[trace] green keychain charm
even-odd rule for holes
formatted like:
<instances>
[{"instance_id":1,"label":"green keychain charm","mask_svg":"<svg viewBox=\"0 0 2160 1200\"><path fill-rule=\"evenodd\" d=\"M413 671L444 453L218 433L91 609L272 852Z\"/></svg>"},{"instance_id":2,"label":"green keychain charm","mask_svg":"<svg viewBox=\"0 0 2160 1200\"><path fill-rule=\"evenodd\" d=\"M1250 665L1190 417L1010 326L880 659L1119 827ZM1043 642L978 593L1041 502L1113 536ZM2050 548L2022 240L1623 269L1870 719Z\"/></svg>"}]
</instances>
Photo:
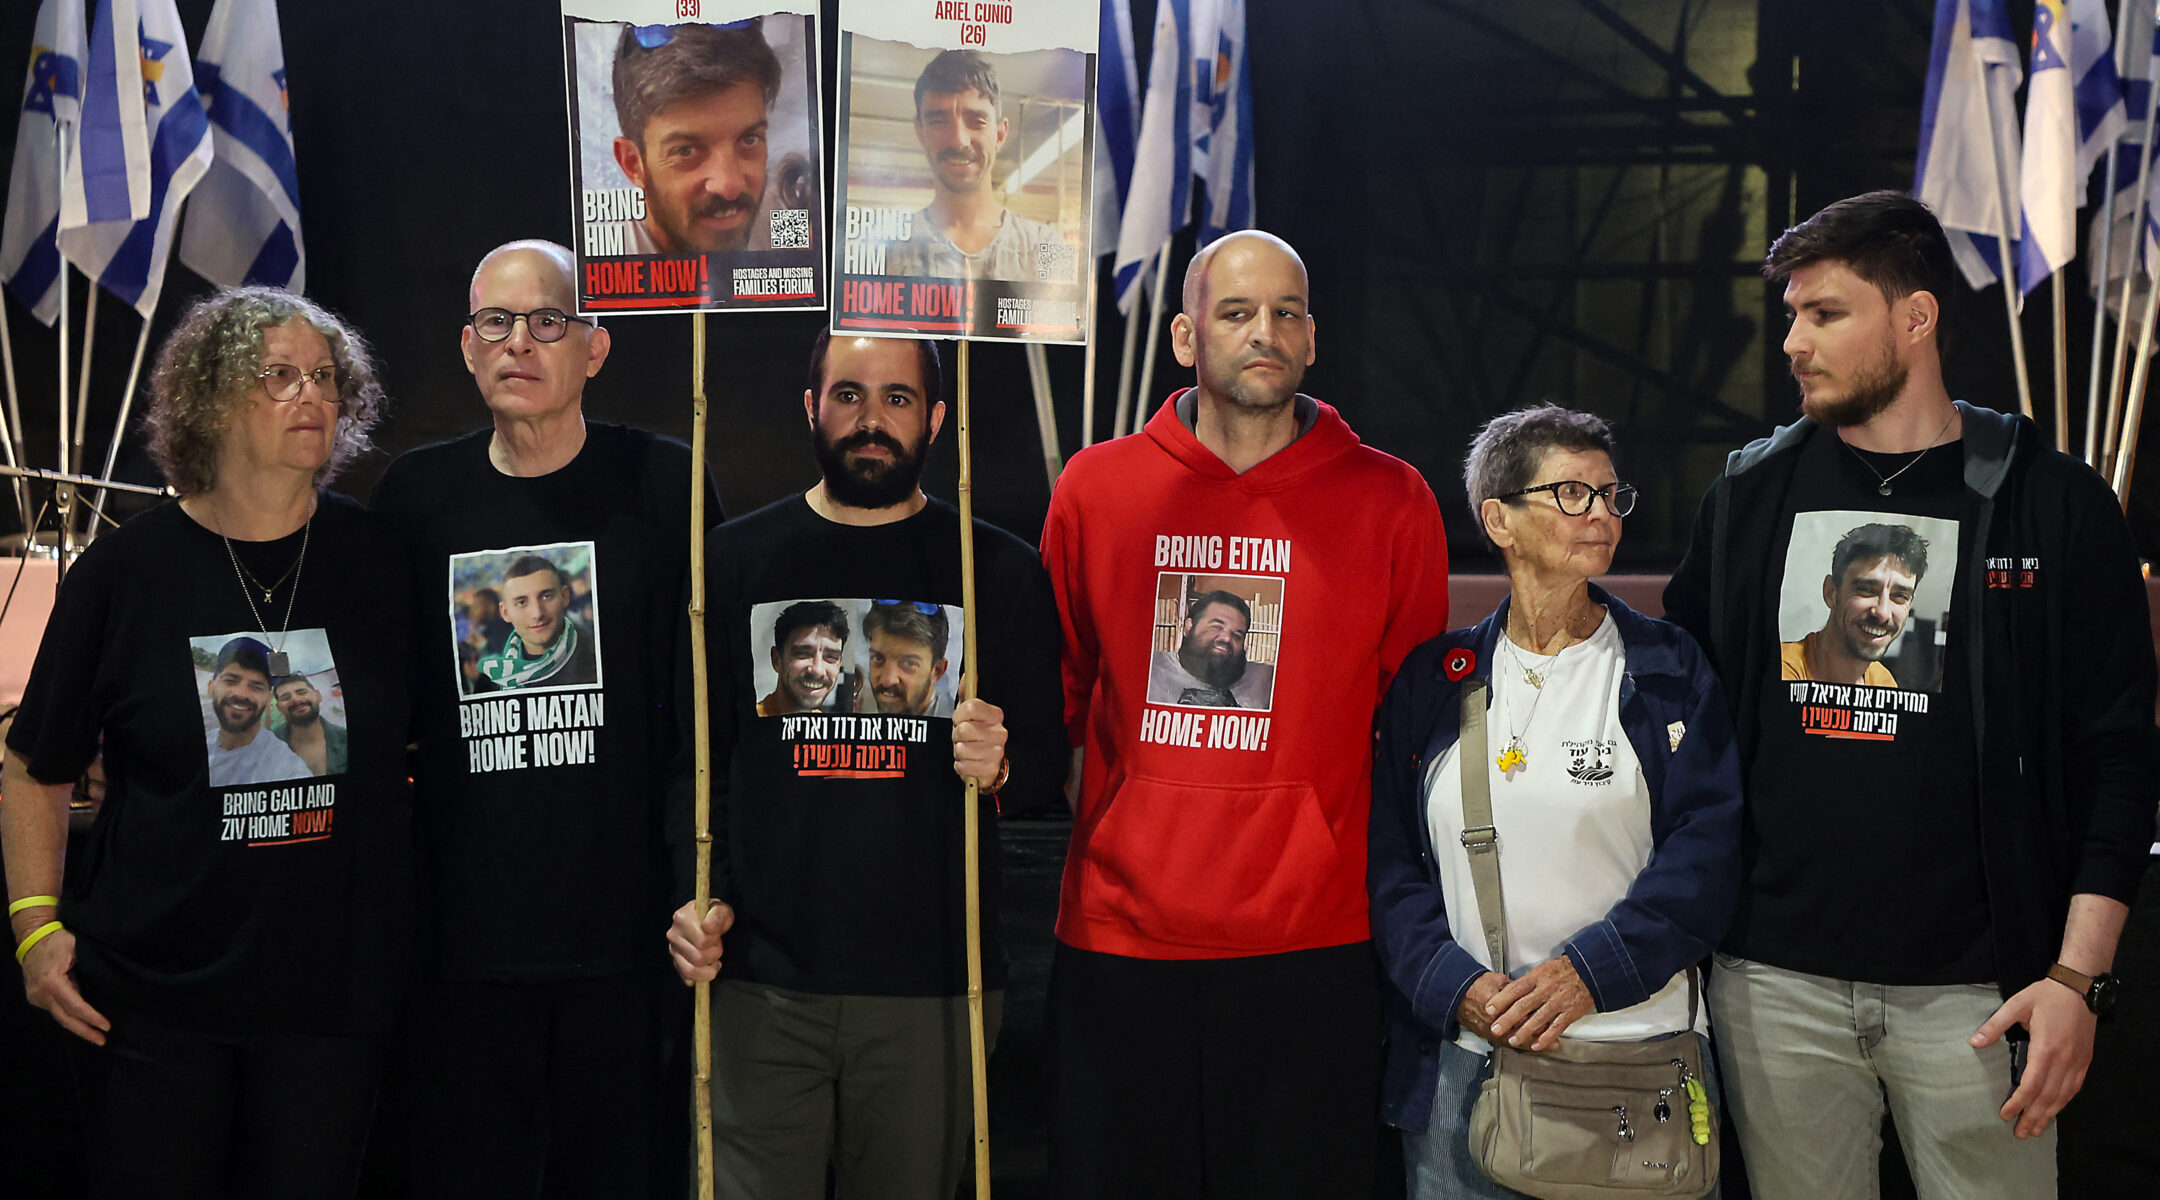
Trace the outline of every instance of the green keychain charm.
<instances>
[{"instance_id":1,"label":"green keychain charm","mask_svg":"<svg viewBox=\"0 0 2160 1200\"><path fill-rule=\"evenodd\" d=\"M1697 1145L1708 1145L1710 1140L1709 1107L1705 1089L1699 1080L1691 1076L1685 1082L1685 1089L1689 1100L1688 1107L1693 1138Z\"/></svg>"}]
</instances>

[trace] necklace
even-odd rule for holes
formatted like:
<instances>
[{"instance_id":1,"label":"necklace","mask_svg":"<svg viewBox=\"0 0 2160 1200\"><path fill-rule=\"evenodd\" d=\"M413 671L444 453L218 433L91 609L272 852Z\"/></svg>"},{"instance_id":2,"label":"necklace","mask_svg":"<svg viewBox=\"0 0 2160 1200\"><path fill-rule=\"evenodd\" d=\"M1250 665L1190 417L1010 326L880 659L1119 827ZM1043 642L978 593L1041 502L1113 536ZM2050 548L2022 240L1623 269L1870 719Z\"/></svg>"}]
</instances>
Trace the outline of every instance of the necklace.
<instances>
[{"instance_id":1,"label":"necklace","mask_svg":"<svg viewBox=\"0 0 2160 1200\"><path fill-rule=\"evenodd\" d=\"M304 548L307 538L303 535L303 554L296 557L292 564L272 583L262 584L234 555L234 562L249 585L262 591L264 604L272 602L274 590L281 585L297 571L304 555Z\"/></svg>"},{"instance_id":2,"label":"necklace","mask_svg":"<svg viewBox=\"0 0 2160 1200\"><path fill-rule=\"evenodd\" d=\"M1593 604L1591 611L1569 618L1562 628L1568 639L1553 651L1555 655L1578 638L1573 632L1574 627L1586 621L1592 620L1602 615L1601 610ZM1513 641L1509 638L1510 648L1513 652L1518 668L1526 681L1535 689L1541 689L1546 677L1544 673L1530 668L1522 659L1520 650L1515 648Z\"/></svg>"},{"instance_id":3,"label":"necklace","mask_svg":"<svg viewBox=\"0 0 2160 1200\"><path fill-rule=\"evenodd\" d=\"M1878 479L1878 495L1886 497L1892 495L1892 481L1916 465L1941 439L1957 416L1955 406L1933 440L1909 462L1887 476L1882 475L1857 449L1840 436L1839 440L1868 471Z\"/></svg>"},{"instance_id":4,"label":"necklace","mask_svg":"<svg viewBox=\"0 0 2160 1200\"><path fill-rule=\"evenodd\" d=\"M281 627L273 644L269 664L272 680L291 673L289 658L282 648L289 632L291 617L298 590L299 574L310 538L313 511L303 526L303 541L298 555L288 573L294 581ZM257 624L266 636L270 633L266 622L256 605L250 583L254 581L241 564L230 538L223 534L221 522L213 505L211 509L212 519L227 550L229 558L243 587L243 595ZM263 589L265 602L269 602L271 589L285 581L282 575L277 583Z\"/></svg>"}]
</instances>

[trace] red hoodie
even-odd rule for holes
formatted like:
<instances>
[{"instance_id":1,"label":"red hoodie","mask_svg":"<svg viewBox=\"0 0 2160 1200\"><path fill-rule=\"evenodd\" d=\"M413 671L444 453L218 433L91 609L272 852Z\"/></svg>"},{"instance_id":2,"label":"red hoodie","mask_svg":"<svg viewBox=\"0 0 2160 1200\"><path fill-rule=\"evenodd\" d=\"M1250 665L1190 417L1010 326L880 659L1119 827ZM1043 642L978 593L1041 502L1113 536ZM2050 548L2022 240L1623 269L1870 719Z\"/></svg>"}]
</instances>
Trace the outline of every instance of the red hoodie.
<instances>
[{"instance_id":1,"label":"red hoodie","mask_svg":"<svg viewBox=\"0 0 2160 1200\"><path fill-rule=\"evenodd\" d=\"M1369 939L1365 878L1372 715L1395 669L1411 649L1445 629L1447 564L1444 532L1432 491L1410 465L1364 445L1331 406L1318 403L1314 425L1289 446L1240 476L1205 447L1175 412L1183 391L1158 410L1143 432L1085 450L1070 461L1054 491L1041 546L1065 628L1063 668L1069 738L1085 748L1083 784L1062 885L1057 937L1077 948L1156 960L1239 957L1347 944ZM1244 671L1234 662L1241 615ZM1192 635L1184 620L1197 607Z\"/></svg>"}]
</instances>

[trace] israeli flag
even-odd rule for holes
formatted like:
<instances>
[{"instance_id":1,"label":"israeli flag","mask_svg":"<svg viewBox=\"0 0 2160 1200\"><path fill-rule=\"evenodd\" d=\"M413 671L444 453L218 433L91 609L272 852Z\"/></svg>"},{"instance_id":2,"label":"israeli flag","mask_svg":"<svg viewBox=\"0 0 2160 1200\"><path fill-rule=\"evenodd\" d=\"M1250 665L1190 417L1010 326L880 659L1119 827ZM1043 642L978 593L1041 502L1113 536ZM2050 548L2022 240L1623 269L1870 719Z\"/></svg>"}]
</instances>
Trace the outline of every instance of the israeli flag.
<instances>
[{"instance_id":1,"label":"israeli flag","mask_svg":"<svg viewBox=\"0 0 2160 1200\"><path fill-rule=\"evenodd\" d=\"M212 140L184 41L184 33L172 0L141 0L138 31L140 91L135 98L151 135L150 173L147 214L133 221L116 219L70 228L64 213L59 237L62 254L105 289L130 304L147 319L157 307L178 209L212 162ZM96 97L96 36L93 32L92 87L84 102L83 157L90 158L91 103ZM100 14L110 8L116 20L121 7L135 7L131 0L100 0Z\"/></svg>"},{"instance_id":2,"label":"israeli flag","mask_svg":"<svg viewBox=\"0 0 2160 1200\"><path fill-rule=\"evenodd\" d=\"M2013 38L2005 0L1937 0L1919 139L1914 194L1931 208L1944 226L1961 270L1972 288L1985 288L1998 277L1997 233L2004 226L1999 169L2007 173L2013 228L2016 224L2020 146L2014 96L2022 77L2021 55ZM1991 108L1995 137L1991 140Z\"/></svg>"},{"instance_id":3,"label":"israeli flag","mask_svg":"<svg viewBox=\"0 0 2160 1200\"><path fill-rule=\"evenodd\" d=\"M1214 50L1211 62L1206 114L1208 135L1203 177L1206 186L1207 210L1201 217L1200 245L1205 246L1226 232L1253 227L1253 140L1251 120L1251 91L1247 49L1245 0L1219 0Z\"/></svg>"},{"instance_id":4,"label":"israeli flag","mask_svg":"<svg viewBox=\"0 0 2160 1200\"><path fill-rule=\"evenodd\" d=\"M211 125L216 157L190 199L179 248L180 260L203 277L224 287L255 282L304 291L305 275L296 162L289 125L286 80L275 0L218 0L200 46L196 83Z\"/></svg>"},{"instance_id":5,"label":"israeli flag","mask_svg":"<svg viewBox=\"0 0 2160 1200\"><path fill-rule=\"evenodd\" d=\"M2068 263L2077 252L2076 211L2084 201L2087 180L2107 141L2119 135L2124 123L2121 85L2114 69L2112 35L2102 0L2039 0L2035 9L2019 188L2022 216L2019 246L2019 286L2027 294Z\"/></svg>"},{"instance_id":6,"label":"israeli flag","mask_svg":"<svg viewBox=\"0 0 2160 1200\"><path fill-rule=\"evenodd\" d=\"M64 249L66 232L99 222L140 220L149 215L152 206L149 125L143 101L146 75L138 0L98 0L90 37L77 138L66 164L59 228Z\"/></svg>"},{"instance_id":7,"label":"israeli flag","mask_svg":"<svg viewBox=\"0 0 2160 1200\"><path fill-rule=\"evenodd\" d=\"M1159 254L1163 243L1190 221L1192 166L1192 74L1188 60L1191 30L1189 0L1159 0L1150 69L1132 175L1119 231L1115 276L1118 309L1129 313L1147 262Z\"/></svg>"},{"instance_id":8,"label":"israeli flag","mask_svg":"<svg viewBox=\"0 0 2160 1200\"><path fill-rule=\"evenodd\" d=\"M1097 129L1094 183L1094 242L1098 255L1115 253L1119 239L1122 211L1133 173L1135 148L1140 128L1140 105L1136 87L1136 65L1130 0L1100 0L1100 50L1097 69Z\"/></svg>"},{"instance_id":9,"label":"israeli flag","mask_svg":"<svg viewBox=\"0 0 2160 1200\"><path fill-rule=\"evenodd\" d=\"M83 66L87 43L80 0L45 0L36 21L13 162L4 225L0 225L0 280L42 322L50 327L58 315L60 259L57 236L62 178L58 151L64 139L71 138L80 116Z\"/></svg>"},{"instance_id":10,"label":"israeli flag","mask_svg":"<svg viewBox=\"0 0 2160 1200\"><path fill-rule=\"evenodd\" d=\"M2160 30L2155 29L2155 10L2153 5L2133 3L2127 7L2128 20L2119 34L2126 47L2125 64L2120 76L2126 119L2118 152L2114 193L2087 225L2087 251L2093 262L2099 259L2102 222L2111 219L2115 226L2109 238L2109 259L2105 273L2088 268L2088 283L2092 288L2107 284L2107 300L2112 312L2120 307L2120 284L2125 273L2140 265L2147 272L2152 271L2154 235L2153 214L2149 211L2150 191L2160 184L2160 164L2152 164L2146 147L2131 139L2141 134L2153 85L2156 65L2160 65ZM2140 184L2141 161L2144 165L2148 209L2144 216L2145 236L2140 238L2131 223Z\"/></svg>"}]
</instances>

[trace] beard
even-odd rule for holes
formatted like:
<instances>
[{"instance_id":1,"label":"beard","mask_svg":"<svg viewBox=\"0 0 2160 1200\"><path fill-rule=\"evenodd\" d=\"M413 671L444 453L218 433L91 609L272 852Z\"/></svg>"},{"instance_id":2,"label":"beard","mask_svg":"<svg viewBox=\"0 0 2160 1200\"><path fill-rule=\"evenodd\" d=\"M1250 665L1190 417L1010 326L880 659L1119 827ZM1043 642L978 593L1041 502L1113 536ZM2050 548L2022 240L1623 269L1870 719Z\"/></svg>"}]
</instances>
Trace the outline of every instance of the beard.
<instances>
[{"instance_id":1,"label":"beard","mask_svg":"<svg viewBox=\"0 0 2160 1200\"><path fill-rule=\"evenodd\" d=\"M220 727L224 732L236 734L245 732L255 727L262 715L261 709L245 701L234 701L229 698L216 703L215 714ZM229 709L236 705L244 710L244 715L235 717Z\"/></svg>"},{"instance_id":2,"label":"beard","mask_svg":"<svg viewBox=\"0 0 2160 1200\"><path fill-rule=\"evenodd\" d=\"M914 447L905 447L883 430L862 430L836 442L828 440L822 431L812 428L813 449L829 494L838 502L851 507L877 509L893 506L910 498L917 490L929 439L927 429ZM850 462L849 452L874 445L883 448L892 456L888 462L866 460Z\"/></svg>"},{"instance_id":3,"label":"beard","mask_svg":"<svg viewBox=\"0 0 2160 1200\"><path fill-rule=\"evenodd\" d=\"M757 224L756 216L762 204L762 181L758 189L745 191L742 195L734 198L708 195L696 202L677 220L660 220L664 230L680 253L723 253L743 250ZM704 240L692 235L693 226L697 221L731 215L739 212L747 213L747 218L737 228L710 235Z\"/></svg>"},{"instance_id":4,"label":"beard","mask_svg":"<svg viewBox=\"0 0 2160 1200\"><path fill-rule=\"evenodd\" d=\"M286 715L287 722L294 726L307 726L315 724L320 718L320 712L318 706L311 704L303 704L298 706L290 713Z\"/></svg>"},{"instance_id":5,"label":"beard","mask_svg":"<svg viewBox=\"0 0 2160 1200\"><path fill-rule=\"evenodd\" d=\"M1247 663L1244 651L1238 650L1225 657L1218 658L1188 635L1179 646L1178 657L1181 664L1189 674L1212 687L1226 690L1243 677Z\"/></svg>"},{"instance_id":6,"label":"beard","mask_svg":"<svg viewBox=\"0 0 2160 1200\"><path fill-rule=\"evenodd\" d=\"M1250 350L1236 357L1226 370L1211 370L1207 372L1210 391L1241 409L1251 412L1273 412L1293 400L1302 381L1303 366L1276 352ZM1260 359L1276 363L1285 368L1272 385L1261 384L1247 377L1245 368Z\"/></svg>"},{"instance_id":7,"label":"beard","mask_svg":"<svg viewBox=\"0 0 2160 1200\"><path fill-rule=\"evenodd\" d=\"M1803 390L1801 404L1802 413L1827 428L1848 428L1864 424L1882 412L1894 402L1907 382L1908 370L1897 359L1886 335L1881 360L1855 371L1845 397L1833 400L1816 400Z\"/></svg>"},{"instance_id":8,"label":"beard","mask_svg":"<svg viewBox=\"0 0 2160 1200\"><path fill-rule=\"evenodd\" d=\"M947 192L964 195L978 190L990 174L991 162L971 151L944 151L932 160L933 176L940 187ZM972 176L968 173L970 168L974 169Z\"/></svg>"}]
</instances>

